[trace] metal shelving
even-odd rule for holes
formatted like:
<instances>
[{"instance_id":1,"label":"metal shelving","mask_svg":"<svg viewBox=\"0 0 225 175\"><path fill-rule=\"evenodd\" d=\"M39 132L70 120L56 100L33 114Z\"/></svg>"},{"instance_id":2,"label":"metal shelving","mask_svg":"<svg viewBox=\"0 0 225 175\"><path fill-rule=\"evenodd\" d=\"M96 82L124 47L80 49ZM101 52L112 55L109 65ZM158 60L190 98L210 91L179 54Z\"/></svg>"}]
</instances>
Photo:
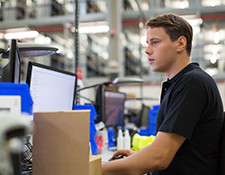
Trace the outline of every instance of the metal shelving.
<instances>
[{"instance_id":1,"label":"metal shelving","mask_svg":"<svg viewBox=\"0 0 225 175\"><path fill-rule=\"evenodd\" d=\"M131 0L127 1L130 5L125 7L124 3L121 14L122 18L122 35L127 32L134 37L140 36L140 32L138 29L139 22L144 22L149 18L159 14L170 12L176 13L182 15L188 15L203 20L197 26L198 33L195 36L192 55L193 61L198 61L206 69L211 67L216 69L218 73L223 74L225 71L223 59L225 55L224 51L225 35L225 4L224 0L219 1L215 1L214 6L207 5L207 0L185 0L181 1L173 0ZM3 35L8 32L7 29L25 27L29 30L38 30L39 34L50 38L53 45L62 49L70 49L74 54L74 43L70 41L74 33L74 15L75 3L71 0L61 0L57 3L49 0L44 2L40 0L20 0L16 2L12 0L1 1L0 14L0 33ZM99 51L90 47L88 44L84 44L88 40L80 36L80 54L82 58L80 58L81 66L84 71L84 80L90 78L93 74L93 77L108 77L107 71L109 70L108 66L110 61L98 52L108 52L109 43L105 42L100 35L105 35L105 37L109 37L107 33L98 35L92 34L92 40L99 40ZM128 76L132 75L139 76L142 70L144 80L149 79L157 81L161 81L161 77L149 71L149 67L144 65L141 70L136 66L134 70L132 65L139 63L143 63L145 59L144 50L143 46L141 49L142 54L135 54L141 51L139 49L140 40L133 41L127 40L125 37L121 39L122 47L126 48L126 42L132 45L136 45L135 50L131 49L132 57L128 58L122 48L122 61L117 64L128 69L133 73L127 73L125 69L123 76ZM84 0L79 0L80 12L79 23L99 21L107 21L108 14L107 5L109 0L92 0L90 5ZM205 58L213 55L212 49L216 45L222 45L218 53L218 58L214 64ZM67 61L74 57L68 58L67 51L61 53L65 60L59 59L73 65L69 66L70 70L74 70L74 61ZM213 32L220 32L221 36L219 43L213 43L212 37L208 34ZM7 41L2 37L0 40L1 45L7 46ZM185 9L180 5L173 5L179 2L187 5ZM24 39L20 41L33 42L35 39ZM213 0L208 2L212 3Z\"/></svg>"}]
</instances>

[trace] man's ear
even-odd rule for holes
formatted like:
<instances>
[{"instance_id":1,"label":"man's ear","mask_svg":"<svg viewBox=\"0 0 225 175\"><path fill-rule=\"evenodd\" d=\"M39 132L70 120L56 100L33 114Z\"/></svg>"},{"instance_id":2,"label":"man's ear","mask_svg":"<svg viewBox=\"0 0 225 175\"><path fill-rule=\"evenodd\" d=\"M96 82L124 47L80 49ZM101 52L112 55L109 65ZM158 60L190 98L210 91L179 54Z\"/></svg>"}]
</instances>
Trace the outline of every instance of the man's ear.
<instances>
[{"instance_id":1,"label":"man's ear","mask_svg":"<svg viewBox=\"0 0 225 175\"><path fill-rule=\"evenodd\" d=\"M186 49L187 41L186 37L185 36L181 36L176 40L177 44L177 52L180 52Z\"/></svg>"}]
</instances>

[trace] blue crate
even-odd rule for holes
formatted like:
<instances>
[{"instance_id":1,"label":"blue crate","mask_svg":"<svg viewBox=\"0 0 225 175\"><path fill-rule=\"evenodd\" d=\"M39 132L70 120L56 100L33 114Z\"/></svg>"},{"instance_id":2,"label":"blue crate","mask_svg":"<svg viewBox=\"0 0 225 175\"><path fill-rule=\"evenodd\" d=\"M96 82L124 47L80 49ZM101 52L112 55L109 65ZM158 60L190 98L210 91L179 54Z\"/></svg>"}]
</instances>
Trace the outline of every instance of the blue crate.
<instances>
[{"instance_id":1,"label":"blue crate","mask_svg":"<svg viewBox=\"0 0 225 175\"><path fill-rule=\"evenodd\" d=\"M94 138L96 136L97 132L95 125L94 120L96 120L97 116L96 109L95 111L94 105L90 104L86 104L88 105L74 105L74 110L90 110L90 140L92 153L93 155L97 152L98 148L97 150L97 145Z\"/></svg>"},{"instance_id":2,"label":"blue crate","mask_svg":"<svg viewBox=\"0 0 225 175\"><path fill-rule=\"evenodd\" d=\"M152 110L149 110L149 135L156 135L156 124L157 114L159 109L159 105L154 105Z\"/></svg>"},{"instance_id":3,"label":"blue crate","mask_svg":"<svg viewBox=\"0 0 225 175\"><path fill-rule=\"evenodd\" d=\"M97 115L96 111L94 107L95 106L91 104L88 104L84 105L74 105L74 110L91 110L90 113L90 121L93 122L95 122L93 121L97 119Z\"/></svg>"},{"instance_id":4,"label":"blue crate","mask_svg":"<svg viewBox=\"0 0 225 175\"><path fill-rule=\"evenodd\" d=\"M33 102L30 94L29 87L27 84L8 83L7 83L0 83L0 95L10 95L14 96L16 95L21 96L21 112L24 112L29 114L32 115L33 109L32 111Z\"/></svg>"}]
</instances>

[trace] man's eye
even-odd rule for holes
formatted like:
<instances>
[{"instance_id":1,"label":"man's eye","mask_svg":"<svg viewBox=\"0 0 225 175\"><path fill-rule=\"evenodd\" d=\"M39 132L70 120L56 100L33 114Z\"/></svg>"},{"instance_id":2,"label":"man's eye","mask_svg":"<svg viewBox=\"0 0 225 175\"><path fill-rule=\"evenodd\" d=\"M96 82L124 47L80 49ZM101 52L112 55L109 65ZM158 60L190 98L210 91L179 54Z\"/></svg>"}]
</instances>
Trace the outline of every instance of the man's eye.
<instances>
[{"instance_id":1,"label":"man's eye","mask_svg":"<svg viewBox=\"0 0 225 175\"><path fill-rule=\"evenodd\" d=\"M158 42L156 41L152 41L153 46L154 45L158 44Z\"/></svg>"}]
</instances>

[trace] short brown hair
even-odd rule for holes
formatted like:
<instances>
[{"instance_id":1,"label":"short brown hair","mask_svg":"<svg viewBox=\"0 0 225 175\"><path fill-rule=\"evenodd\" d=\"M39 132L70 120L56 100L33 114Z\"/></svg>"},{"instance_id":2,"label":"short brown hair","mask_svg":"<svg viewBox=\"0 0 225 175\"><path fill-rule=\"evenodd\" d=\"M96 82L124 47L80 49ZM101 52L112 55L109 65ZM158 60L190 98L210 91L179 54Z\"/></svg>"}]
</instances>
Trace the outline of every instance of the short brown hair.
<instances>
[{"instance_id":1,"label":"short brown hair","mask_svg":"<svg viewBox=\"0 0 225 175\"><path fill-rule=\"evenodd\" d=\"M164 28L166 32L169 36L171 40L171 41L175 41L181 36L182 36L186 37L187 41L186 50L189 56L190 56L191 52L192 44L193 31L191 26L186 20L179 16L175 14L171 13L167 14L165 14L157 16L156 17L149 20L146 24L147 27L160 27Z\"/></svg>"}]
</instances>

